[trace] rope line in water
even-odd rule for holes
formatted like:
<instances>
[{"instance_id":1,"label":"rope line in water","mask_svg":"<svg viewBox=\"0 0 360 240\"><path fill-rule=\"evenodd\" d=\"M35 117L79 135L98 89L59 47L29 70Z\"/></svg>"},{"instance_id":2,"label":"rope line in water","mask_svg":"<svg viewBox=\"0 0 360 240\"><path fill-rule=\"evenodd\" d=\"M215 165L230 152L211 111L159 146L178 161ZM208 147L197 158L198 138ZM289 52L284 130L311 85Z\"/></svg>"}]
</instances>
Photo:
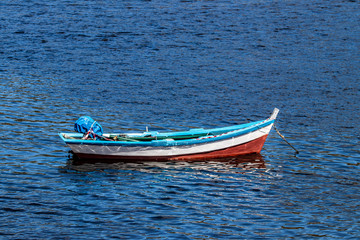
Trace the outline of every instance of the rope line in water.
<instances>
[{"instance_id":1,"label":"rope line in water","mask_svg":"<svg viewBox=\"0 0 360 240\"><path fill-rule=\"evenodd\" d=\"M295 150L295 154L299 154L299 151L288 142L285 138L279 131L276 127L275 124L273 126L275 130L282 139L291 147Z\"/></svg>"}]
</instances>

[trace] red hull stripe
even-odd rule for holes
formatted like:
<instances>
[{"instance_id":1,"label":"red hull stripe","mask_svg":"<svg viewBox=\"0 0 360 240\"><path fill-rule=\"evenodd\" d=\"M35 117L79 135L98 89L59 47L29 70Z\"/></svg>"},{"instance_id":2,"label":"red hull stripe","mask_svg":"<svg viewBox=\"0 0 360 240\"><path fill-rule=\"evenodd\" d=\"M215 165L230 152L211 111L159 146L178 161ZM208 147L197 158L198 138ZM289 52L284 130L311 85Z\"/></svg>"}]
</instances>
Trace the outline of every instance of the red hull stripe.
<instances>
[{"instance_id":1,"label":"red hull stripe","mask_svg":"<svg viewBox=\"0 0 360 240\"><path fill-rule=\"evenodd\" d=\"M261 150L266 140L267 136L266 135L252 141L236 146L210 152L196 154L175 156L161 156L163 157L155 156L145 156L147 157L139 156L123 156L105 155L85 154L77 153L76 155L81 159L101 159L124 160L182 160L199 160L212 159L233 157L243 155L251 154L256 153L260 153Z\"/></svg>"}]
</instances>

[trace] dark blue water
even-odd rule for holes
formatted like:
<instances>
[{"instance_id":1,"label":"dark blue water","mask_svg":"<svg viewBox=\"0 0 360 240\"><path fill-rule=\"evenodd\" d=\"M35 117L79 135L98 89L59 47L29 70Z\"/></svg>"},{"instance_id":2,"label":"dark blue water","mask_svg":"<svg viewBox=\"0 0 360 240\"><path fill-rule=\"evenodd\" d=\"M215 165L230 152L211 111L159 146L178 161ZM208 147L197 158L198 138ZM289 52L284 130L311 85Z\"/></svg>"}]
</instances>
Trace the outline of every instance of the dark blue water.
<instances>
[{"instance_id":1,"label":"dark blue water","mask_svg":"<svg viewBox=\"0 0 360 240\"><path fill-rule=\"evenodd\" d=\"M266 1L139 1L71 1L6 1L0 2L0 238L7 239L289 239L352 239L360 236L360 149L359 145L360 87L360 6L358 0L328 1ZM143 130L183 130L192 127L218 127L267 118L275 106L281 109L276 126L300 152L297 156L273 130L269 136L261 155L234 159L224 162L76 163L68 154L68 149L56 134L62 131L72 131L73 124L80 115L89 115L101 123L106 132Z\"/></svg>"}]
</instances>

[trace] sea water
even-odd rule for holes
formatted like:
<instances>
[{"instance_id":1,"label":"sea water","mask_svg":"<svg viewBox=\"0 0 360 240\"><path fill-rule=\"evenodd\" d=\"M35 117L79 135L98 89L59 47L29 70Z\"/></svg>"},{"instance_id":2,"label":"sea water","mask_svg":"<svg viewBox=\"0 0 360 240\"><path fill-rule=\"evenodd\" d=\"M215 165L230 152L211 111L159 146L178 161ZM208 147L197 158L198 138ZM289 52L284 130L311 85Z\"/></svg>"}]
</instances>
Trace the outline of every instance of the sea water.
<instances>
[{"instance_id":1,"label":"sea water","mask_svg":"<svg viewBox=\"0 0 360 240\"><path fill-rule=\"evenodd\" d=\"M195 1L190 0L148 1L73 1L61 0L44 2L37 0L23 1L13 0L0 3L0 222L0 238L7 239L297 239L347 239L359 237L360 130L358 125L360 113L359 2L355 0L329 1L258 0L254 1ZM73 125L80 116L87 115L99 122L107 132L156 131L181 130L228 126L267 118L275 107L281 109L275 125L289 142L300 151L297 155L275 132L271 132L260 155L235 158L227 161L181 162L142 162L134 163L112 162L75 162L56 133L73 131Z\"/></svg>"}]
</instances>

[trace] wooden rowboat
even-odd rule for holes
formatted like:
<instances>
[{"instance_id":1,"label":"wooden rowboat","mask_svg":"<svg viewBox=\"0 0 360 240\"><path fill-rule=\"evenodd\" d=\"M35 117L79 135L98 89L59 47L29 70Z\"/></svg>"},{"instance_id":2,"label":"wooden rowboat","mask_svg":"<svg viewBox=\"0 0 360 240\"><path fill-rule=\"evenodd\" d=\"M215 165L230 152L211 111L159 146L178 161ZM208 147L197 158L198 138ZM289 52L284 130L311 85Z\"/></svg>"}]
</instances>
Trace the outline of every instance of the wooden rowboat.
<instances>
[{"instance_id":1,"label":"wooden rowboat","mask_svg":"<svg viewBox=\"0 0 360 240\"><path fill-rule=\"evenodd\" d=\"M166 160L200 160L226 158L256 153L260 153L261 150L278 114L279 110L276 107L270 117L264 120L227 127L216 128L212 129L192 129L188 131L163 133L157 132L132 133L122 134L103 134L100 139L83 139L84 134L78 133L58 133L61 138L71 149L76 156L81 159L101 159L124 160L140 160L144 161L149 160L153 161Z\"/></svg>"}]
</instances>

